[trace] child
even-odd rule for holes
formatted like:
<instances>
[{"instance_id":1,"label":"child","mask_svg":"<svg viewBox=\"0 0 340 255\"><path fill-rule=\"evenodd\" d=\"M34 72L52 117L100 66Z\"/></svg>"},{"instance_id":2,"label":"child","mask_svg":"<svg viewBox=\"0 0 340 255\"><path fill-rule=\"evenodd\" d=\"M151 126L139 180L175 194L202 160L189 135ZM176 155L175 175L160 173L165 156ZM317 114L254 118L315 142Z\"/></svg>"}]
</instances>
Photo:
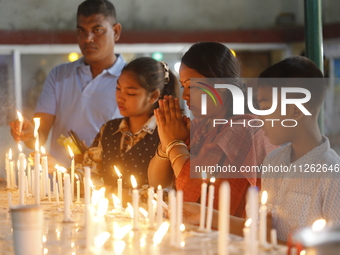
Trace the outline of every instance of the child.
<instances>
[{"instance_id":1,"label":"child","mask_svg":"<svg viewBox=\"0 0 340 255\"><path fill-rule=\"evenodd\" d=\"M147 57L142 57L134 60L124 67L117 83L116 99L120 113L124 118L111 120L104 124L97 135L92 144L85 154L83 164L91 167L93 175L102 178L106 186L116 186L117 175L113 167L116 166L124 177L123 180L123 188L131 188L130 175L134 175L140 187L148 183L147 174L147 170L150 159L154 156L159 140L155 118L153 115L153 110L158 107L158 99L166 95L171 95L175 96L178 89L177 80L166 64Z\"/></svg>"},{"instance_id":2,"label":"child","mask_svg":"<svg viewBox=\"0 0 340 255\"><path fill-rule=\"evenodd\" d=\"M270 67L261 73L260 78L263 78L258 85L258 100L261 110L271 109L272 103L272 87L278 87L278 107L273 113L262 117L266 119L294 119L298 124L294 127L282 127L278 120L273 127L271 122L265 121L264 130L270 141L275 145L284 145L274 150L266 156L263 166L291 166L291 168L302 166L306 168L319 165L333 169L333 175L340 166L340 158L330 147L328 139L320 133L317 121L319 112L322 105L326 89L326 85L321 72L313 62L303 57L290 57ZM279 240L286 241L288 234L300 228L310 226L316 220L323 218L335 224L340 224L338 213L340 209L340 180L336 178L323 178L332 176L332 172L319 174L314 172L308 174L292 171L284 173L275 173L267 176L277 178L262 178L262 189L268 191L268 204L272 214L273 226L277 231ZM287 115L281 116L281 90L285 87L302 87L311 92L311 99L303 105L312 115L305 115L295 104L287 104L286 109ZM191 223L197 223L199 212L199 205L190 203L184 206L184 218ZM231 217L230 229L232 233L242 235L242 229L245 219ZM213 226L217 227L218 212L214 210ZM298 97L298 93L293 93L293 97ZM312 79L296 79L298 78L314 78ZM294 78L288 80L279 78Z\"/></svg>"}]
</instances>

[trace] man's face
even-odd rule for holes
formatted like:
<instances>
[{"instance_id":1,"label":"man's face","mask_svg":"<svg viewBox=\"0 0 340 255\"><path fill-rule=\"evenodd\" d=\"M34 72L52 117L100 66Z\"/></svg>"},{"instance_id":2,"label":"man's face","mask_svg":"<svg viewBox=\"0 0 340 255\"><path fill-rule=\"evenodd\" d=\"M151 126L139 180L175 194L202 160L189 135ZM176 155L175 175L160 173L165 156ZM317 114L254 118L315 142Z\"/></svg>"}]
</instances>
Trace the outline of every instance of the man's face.
<instances>
[{"instance_id":1,"label":"man's face","mask_svg":"<svg viewBox=\"0 0 340 255\"><path fill-rule=\"evenodd\" d=\"M114 45L116 40L117 42L120 36L121 28L119 23L114 25L113 20L104 16L100 14L94 14L86 18L84 15L79 15L77 19L77 36L78 44L85 59L85 63L90 64L94 62L101 61L112 58L114 51Z\"/></svg>"}]
</instances>

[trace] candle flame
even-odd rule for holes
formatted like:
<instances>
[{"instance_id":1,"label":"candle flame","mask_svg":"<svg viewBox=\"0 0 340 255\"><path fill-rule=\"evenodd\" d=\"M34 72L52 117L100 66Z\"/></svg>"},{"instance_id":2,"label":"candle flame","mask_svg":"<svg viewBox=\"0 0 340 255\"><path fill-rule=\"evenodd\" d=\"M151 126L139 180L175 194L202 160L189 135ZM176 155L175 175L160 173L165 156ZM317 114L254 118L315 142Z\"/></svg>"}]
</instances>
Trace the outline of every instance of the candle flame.
<instances>
[{"instance_id":1,"label":"candle flame","mask_svg":"<svg viewBox=\"0 0 340 255\"><path fill-rule=\"evenodd\" d=\"M9 149L8 158L10 160L12 160L12 149Z\"/></svg>"},{"instance_id":2,"label":"candle flame","mask_svg":"<svg viewBox=\"0 0 340 255\"><path fill-rule=\"evenodd\" d=\"M250 218L248 218L247 221L246 221L244 226L246 227L250 227L251 223L252 223L252 219Z\"/></svg>"},{"instance_id":3,"label":"candle flame","mask_svg":"<svg viewBox=\"0 0 340 255\"><path fill-rule=\"evenodd\" d=\"M104 232L100 234L95 237L94 240L95 247L99 248L103 246L106 241L107 241L110 236L110 233L108 232Z\"/></svg>"},{"instance_id":4,"label":"candle flame","mask_svg":"<svg viewBox=\"0 0 340 255\"><path fill-rule=\"evenodd\" d=\"M62 173L66 173L67 171L67 169L66 168L62 166L58 166L57 168L59 172L60 171Z\"/></svg>"},{"instance_id":5,"label":"candle flame","mask_svg":"<svg viewBox=\"0 0 340 255\"><path fill-rule=\"evenodd\" d=\"M153 240L154 243L156 244L160 244L163 238L167 232L169 228L170 224L167 222L163 222L160 226L158 230L154 233Z\"/></svg>"},{"instance_id":6,"label":"candle flame","mask_svg":"<svg viewBox=\"0 0 340 255\"><path fill-rule=\"evenodd\" d=\"M41 152L44 156L46 153L46 151L44 147L42 145L41 148Z\"/></svg>"},{"instance_id":7,"label":"candle flame","mask_svg":"<svg viewBox=\"0 0 340 255\"><path fill-rule=\"evenodd\" d=\"M75 174L76 179L79 180L79 178L77 174Z\"/></svg>"},{"instance_id":8,"label":"candle flame","mask_svg":"<svg viewBox=\"0 0 340 255\"><path fill-rule=\"evenodd\" d=\"M119 198L113 193L112 192L112 197L115 210L116 209L120 208L121 204L121 202Z\"/></svg>"},{"instance_id":9,"label":"candle flame","mask_svg":"<svg viewBox=\"0 0 340 255\"><path fill-rule=\"evenodd\" d=\"M70 146L68 145L67 145L70 157L73 159L74 158L74 154Z\"/></svg>"},{"instance_id":10,"label":"candle flame","mask_svg":"<svg viewBox=\"0 0 340 255\"><path fill-rule=\"evenodd\" d=\"M137 182L134 176L132 174L130 178L131 178L131 183L133 188L136 189L137 187Z\"/></svg>"},{"instance_id":11,"label":"candle flame","mask_svg":"<svg viewBox=\"0 0 340 255\"><path fill-rule=\"evenodd\" d=\"M107 198L101 198L98 203L97 216L100 217L104 217L104 216L106 213L108 209L109 202Z\"/></svg>"},{"instance_id":12,"label":"candle flame","mask_svg":"<svg viewBox=\"0 0 340 255\"><path fill-rule=\"evenodd\" d=\"M35 151L38 152L39 152L39 141L40 140L36 139L35 144Z\"/></svg>"},{"instance_id":13,"label":"candle flame","mask_svg":"<svg viewBox=\"0 0 340 255\"><path fill-rule=\"evenodd\" d=\"M20 152L21 153L22 152L22 148L21 144L18 144L18 149Z\"/></svg>"},{"instance_id":14,"label":"candle flame","mask_svg":"<svg viewBox=\"0 0 340 255\"><path fill-rule=\"evenodd\" d=\"M119 170L115 165L114 167L115 171L118 177L118 178L122 178L122 175Z\"/></svg>"},{"instance_id":15,"label":"candle flame","mask_svg":"<svg viewBox=\"0 0 340 255\"><path fill-rule=\"evenodd\" d=\"M210 183L213 184L215 183L216 179L214 176L210 178Z\"/></svg>"},{"instance_id":16,"label":"candle flame","mask_svg":"<svg viewBox=\"0 0 340 255\"><path fill-rule=\"evenodd\" d=\"M114 254L120 255L121 254L122 254L125 248L126 244L124 241L120 240L116 241L114 241L113 250L114 248Z\"/></svg>"},{"instance_id":17,"label":"candle flame","mask_svg":"<svg viewBox=\"0 0 340 255\"><path fill-rule=\"evenodd\" d=\"M261 200L261 204L264 205L266 204L268 198L268 194L267 191L263 191L262 193Z\"/></svg>"},{"instance_id":18,"label":"candle flame","mask_svg":"<svg viewBox=\"0 0 340 255\"><path fill-rule=\"evenodd\" d=\"M326 220L324 219L320 219L316 221L315 221L312 226L312 230L314 231L318 231L322 229L326 226Z\"/></svg>"},{"instance_id":19,"label":"candle flame","mask_svg":"<svg viewBox=\"0 0 340 255\"><path fill-rule=\"evenodd\" d=\"M132 225L126 225L120 228L116 223L114 223L113 230L114 235L114 239L119 240L123 239L126 235L128 233L132 230Z\"/></svg>"},{"instance_id":20,"label":"candle flame","mask_svg":"<svg viewBox=\"0 0 340 255\"><path fill-rule=\"evenodd\" d=\"M40 118L33 118L35 124L34 129L34 137L37 137L38 135L38 130L40 126Z\"/></svg>"},{"instance_id":21,"label":"candle flame","mask_svg":"<svg viewBox=\"0 0 340 255\"><path fill-rule=\"evenodd\" d=\"M145 218L149 217L148 216L148 212L143 208L139 207L139 211L144 217Z\"/></svg>"},{"instance_id":22,"label":"candle flame","mask_svg":"<svg viewBox=\"0 0 340 255\"><path fill-rule=\"evenodd\" d=\"M134 213L132 205L129 203L127 203L127 207L126 210L129 214L132 219L134 217Z\"/></svg>"},{"instance_id":23,"label":"candle flame","mask_svg":"<svg viewBox=\"0 0 340 255\"><path fill-rule=\"evenodd\" d=\"M17 113L18 119L21 123L22 121L23 123L24 119L21 113L17 110Z\"/></svg>"},{"instance_id":24,"label":"candle flame","mask_svg":"<svg viewBox=\"0 0 340 255\"><path fill-rule=\"evenodd\" d=\"M93 190L92 195L92 203L93 205L97 205L100 201L101 199L105 197L106 188L104 187L103 187L99 190Z\"/></svg>"},{"instance_id":25,"label":"candle flame","mask_svg":"<svg viewBox=\"0 0 340 255\"><path fill-rule=\"evenodd\" d=\"M180 231L183 232L185 231L185 225L182 223L180 226Z\"/></svg>"},{"instance_id":26,"label":"candle flame","mask_svg":"<svg viewBox=\"0 0 340 255\"><path fill-rule=\"evenodd\" d=\"M300 255L306 255L306 251L304 250L303 249L300 253Z\"/></svg>"},{"instance_id":27,"label":"candle flame","mask_svg":"<svg viewBox=\"0 0 340 255\"><path fill-rule=\"evenodd\" d=\"M158 185L158 190L161 190L162 188L162 186L160 185Z\"/></svg>"}]
</instances>

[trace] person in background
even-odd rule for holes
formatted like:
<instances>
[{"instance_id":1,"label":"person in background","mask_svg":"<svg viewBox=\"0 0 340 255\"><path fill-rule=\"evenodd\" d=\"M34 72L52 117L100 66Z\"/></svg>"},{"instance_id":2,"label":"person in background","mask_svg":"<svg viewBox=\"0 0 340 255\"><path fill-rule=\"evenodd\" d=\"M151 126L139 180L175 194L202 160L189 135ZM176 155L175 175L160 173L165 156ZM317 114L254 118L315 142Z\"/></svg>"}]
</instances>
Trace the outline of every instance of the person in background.
<instances>
[{"instance_id":1,"label":"person in background","mask_svg":"<svg viewBox=\"0 0 340 255\"><path fill-rule=\"evenodd\" d=\"M67 137L70 130L75 131L86 144L90 144L102 125L110 119L121 117L115 98L117 80L125 63L121 55L114 53L115 43L119 40L122 29L121 24L117 22L116 11L112 3L107 0L87 0L78 5L77 16L77 40L83 57L74 62L62 64L52 69L47 78L37 104L34 117L39 117L41 124L39 130L40 142L43 146L51 131L51 146L49 153L64 165L68 165L70 161L67 149L56 141L62 136ZM15 141L24 141L27 147L34 149L33 124L25 118L21 134L19 130L19 124L18 120L10 122L11 133Z\"/></svg>"},{"instance_id":2,"label":"person in background","mask_svg":"<svg viewBox=\"0 0 340 255\"><path fill-rule=\"evenodd\" d=\"M182 117L177 98L166 97L160 101L160 109L155 110L161 142L155 156L150 163L148 172L150 185L156 187L160 185L164 187L171 187L174 182L177 190L183 190L185 202L198 202L200 199L202 179L201 173L195 173L196 166L234 166L238 170L243 166L260 165L266 154L274 148L265 136L263 130L259 127L254 127L239 125L230 125L231 121L240 122L256 119L252 114L246 114L237 116L233 114L233 101L231 93L226 89L215 89L221 99L221 105L215 105L212 99L208 96L207 103L207 115L201 115L201 96L204 90L211 89L214 84L210 84L208 77L225 83L227 81L241 89L245 95L245 86L240 80L240 69L237 61L230 50L222 44L213 42L202 42L193 45L182 57L179 74L183 90L182 97L186 102L195 119L190 124L190 133L188 119ZM238 172L230 175L222 173L207 174L206 178L216 177L214 208L218 206L218 192L220 183L225 180L230 181L232 201L230 214L244 217L246 192L248 187L256 185L256 173L242 173ZM227 119L228 123L224 125L213 125L213 119ZM190 150L188 147L190 134ZM198 81L191 78L201 78Z\"/></svg>"}]
</instances>

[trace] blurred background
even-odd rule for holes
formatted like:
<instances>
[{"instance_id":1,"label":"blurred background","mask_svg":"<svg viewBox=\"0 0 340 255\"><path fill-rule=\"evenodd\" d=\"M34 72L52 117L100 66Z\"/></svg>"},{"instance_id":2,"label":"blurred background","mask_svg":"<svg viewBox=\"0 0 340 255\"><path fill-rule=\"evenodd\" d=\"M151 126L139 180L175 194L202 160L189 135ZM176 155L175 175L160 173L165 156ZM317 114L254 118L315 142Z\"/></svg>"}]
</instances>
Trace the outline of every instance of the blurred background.
<instances>
[{"instance_id":1,"label":"blurred background","mask_svg":"<svg viewBox=\"0 0 340 255\"><path fill-rule=\"evenodd\" d=\"M267 67L291 55L303 55L305 50L304 37L304 1L300 0L184 0L116 0L112 1L116 8L118 21L123 25L122 36L115 48L116 53L121 53L127 62L139 56L148 56L167 62L172 70L176 72L181 55L195 42L204 41L217 41L225 44L234 51L241 65L243 78L254 78ZM52 68L61 63L78 59L81 55L76 40L76 7L83 1L73 0L18 0L12 1L0 0L0 138L0 178L4 176L4 164L5 154L10 148L14 149L18 146L12 140L7 123L16 117L14 110L19 109L28 119L33 116L36 102L47 75ZM322 11L325 75L329 78L330 88L325 101L325 133L330 137L332 145L339 153L340 143L340 65L340 0L322 0Z\"/></svg>"}]
</instances>

